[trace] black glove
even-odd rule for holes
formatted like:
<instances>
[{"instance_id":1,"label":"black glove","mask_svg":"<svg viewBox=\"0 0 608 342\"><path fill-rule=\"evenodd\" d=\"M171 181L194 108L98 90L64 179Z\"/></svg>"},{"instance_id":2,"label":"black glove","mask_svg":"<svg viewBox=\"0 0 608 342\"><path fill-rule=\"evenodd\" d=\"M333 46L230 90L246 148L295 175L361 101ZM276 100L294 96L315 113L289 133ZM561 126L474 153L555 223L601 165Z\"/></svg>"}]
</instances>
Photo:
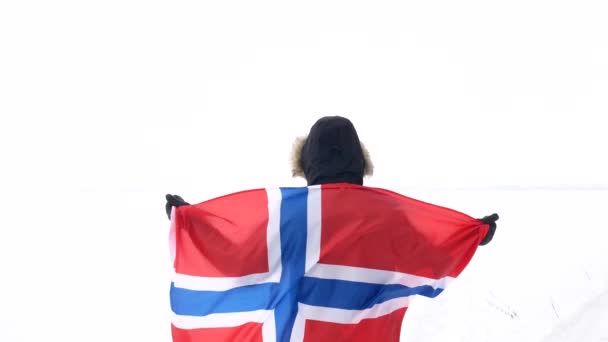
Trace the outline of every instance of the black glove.
<instances>
[{"instance_id":1,"label":"black glove","mask_svg":"<svg viewBox=\"0 0 608 342\"><path fill-rule=\"evenodd\" d=\"M498 214L494 213L494 214L487 216L483 217L480 221L489 225L489 229L486 235L482 241L480 243L481 246L488 244L492 239L495 233L496 227L496 222L499 218Z\"/></svg>"},{"instance_id":2,"label":"black glove","mask_svg":"<svg viewBox=\"0 0 608 342\"><path fill-rule=\"evenodd\" d=\"M186 202L178 195L173 195L167 194L166 197L166 201L167 201L165 206L167 215L169 219L171 219L171 215L172 207L177 207L185 205L190 205L190 204Z\"/></svg>"}]
</instances>

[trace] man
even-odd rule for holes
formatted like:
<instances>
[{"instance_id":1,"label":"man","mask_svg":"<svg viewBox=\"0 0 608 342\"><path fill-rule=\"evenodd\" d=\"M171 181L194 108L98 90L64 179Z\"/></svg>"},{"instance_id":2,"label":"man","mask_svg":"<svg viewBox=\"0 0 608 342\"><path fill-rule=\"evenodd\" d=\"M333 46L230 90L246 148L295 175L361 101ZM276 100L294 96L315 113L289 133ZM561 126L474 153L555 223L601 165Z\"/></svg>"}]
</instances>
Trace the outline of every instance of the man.
<instances>
[{"instance_id":1,"label":"man","mask_svg":"<svg viewBox=\"0 0 608 342\"><path fill-rule=\"evenodd\" d=\"M294 144L291 158L292 176L305 178L308 185L315 185L335 183L347 183L363 185L364 177L373 175L373 165L368 151L361 142L354 126L349 119L339 116L327 116L319 119L311 128L308 135L304 137L297 138ZM492 214L479 220L489 225L489 231L479 245L486 245L492 240L496 229L497 214ZM166 194L166 211L169 218L173 207L190 205L179 196Z\"/></svg>"}]
</instances>

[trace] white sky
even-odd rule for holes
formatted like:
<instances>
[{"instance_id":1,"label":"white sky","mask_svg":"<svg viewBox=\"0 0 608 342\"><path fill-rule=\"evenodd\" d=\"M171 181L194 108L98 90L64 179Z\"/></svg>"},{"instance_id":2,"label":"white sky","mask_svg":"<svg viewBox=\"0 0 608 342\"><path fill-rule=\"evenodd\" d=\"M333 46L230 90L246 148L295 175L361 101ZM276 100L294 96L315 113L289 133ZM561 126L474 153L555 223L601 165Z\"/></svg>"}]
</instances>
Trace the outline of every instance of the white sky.
<instances>
[{"instance_id":1,"label":"white sky","mask_svg":"<svg viewBox=\"0 0 608 342\"><path fill-rule=\"evenodd\" d=\"M101 247L86 253L91 246L69 247L69 238L93 244L99 238L112 239L96 230L114 225L112 234L127 231L136 242L146 229L137 226L143 216L153 230L166 224L162 206L164 193L179 193L192 203L233 191L256 187L304 185L304 180L291 179L289 163L290 144L323 115L344 115L353 121L371 153L377 172L366 184L394 189L480 187L492 186L597 185L608 187L607 126L603 120L608 110L608 4L604 1L418 1L308 1L304 3L255 1L44 1L0 1L0 190L1 234L9 234L4 247L2 259L17 254L32 237L40 237L33 245L45 252L61 276L71 275L71 269L61 266L69 254L55 254L47 242L102 267ZM480 200L470 206L457 196L449 203L478 215L502 208ZM164 230L145 251L159 264L166 262ZM32 254L21 265L2 266L10 271L43 267L51 275L48 265ZM132 248L125 243L111 260L126 276L130 270L120 262ZM154 278L154 264L145 264L153 275L147 278L164 296L164 278ZM45 207L33 213L22 207L26 203ZM79 211L76 219L65 219L70 211ZM129 258L128 265L136 266L142 260ZM155 321L163 325L164 315ZM106 193L100 198L90 193Z\"/></svg>"},{"instance_id":2,"label":"white sky","mask_svg":"<svg viewBox=\"0 0 608 342\"><path fill-rule=\"evenodd\" d=\"M193 193L204 198L208 189L238 188L274 184L302 184L289 176L288 156L291 142L321 116L337 114L351 118L371 151L377 172L370 184L392 186L462 186L608 183L607 134L602 118L608 111L608 5L603 1L512 1L502 4L481 1L405 3L401 2L313 1L302 4L279 2L172 2L120 0L96 3L75 1L4 1L0 6L0 128L2 171L1 186L9 189L128 190Z\"/></svg>"}]
</instances>

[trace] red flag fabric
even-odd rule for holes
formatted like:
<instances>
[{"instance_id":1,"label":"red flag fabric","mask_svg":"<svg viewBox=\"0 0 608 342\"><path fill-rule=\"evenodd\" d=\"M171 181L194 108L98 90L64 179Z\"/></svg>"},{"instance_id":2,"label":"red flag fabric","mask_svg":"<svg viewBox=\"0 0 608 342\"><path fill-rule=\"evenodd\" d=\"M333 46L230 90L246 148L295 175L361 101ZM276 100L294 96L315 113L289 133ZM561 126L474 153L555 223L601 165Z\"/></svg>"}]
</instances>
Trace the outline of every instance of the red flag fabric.
<instances>
[{"instance_id":1,"label":"red flag fabric","mask_svg":"<svg viewBox=\"0 0 608 342\"><path fill-rule=\"evenodd\" d=\"M192 205L174 208L171 220L171 250L175 272L170 290L173 341L399 341L401 324L411 300L417 296L436 297L461 273L471 260L488 229L488 225L463 213L421 201L384 189L341 183L302 187L257 189L235 193Z\"/></svg>"}]
</instances>

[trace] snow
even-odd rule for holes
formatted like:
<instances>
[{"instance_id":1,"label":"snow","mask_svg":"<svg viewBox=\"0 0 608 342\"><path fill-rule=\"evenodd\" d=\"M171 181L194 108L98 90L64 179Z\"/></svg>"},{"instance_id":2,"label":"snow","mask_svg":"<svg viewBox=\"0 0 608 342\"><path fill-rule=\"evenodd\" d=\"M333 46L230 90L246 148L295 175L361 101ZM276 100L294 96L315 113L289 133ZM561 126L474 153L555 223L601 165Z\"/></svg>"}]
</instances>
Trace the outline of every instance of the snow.
<instances>
[{"instance_id":1,"label":"snow","mask_svg":"<svg viewBox=\"0 0 608 342\"><path fill-rule=\"evenodd\" d=\"M606 294L608 290L608 261L605 250L605 225L598 220L598 214L605 211L608 200L608 191L523 190L519 191L487 191L420 194L425 197L476 213L483 207L492 205L501 216L495 238L489 245L480 248L471 263L454 284L435 300L422 299L412 305L403 325L403 341L600 341L608 339L608 329L605 318L608 313Z\"/></svg>"}]
</instances>

